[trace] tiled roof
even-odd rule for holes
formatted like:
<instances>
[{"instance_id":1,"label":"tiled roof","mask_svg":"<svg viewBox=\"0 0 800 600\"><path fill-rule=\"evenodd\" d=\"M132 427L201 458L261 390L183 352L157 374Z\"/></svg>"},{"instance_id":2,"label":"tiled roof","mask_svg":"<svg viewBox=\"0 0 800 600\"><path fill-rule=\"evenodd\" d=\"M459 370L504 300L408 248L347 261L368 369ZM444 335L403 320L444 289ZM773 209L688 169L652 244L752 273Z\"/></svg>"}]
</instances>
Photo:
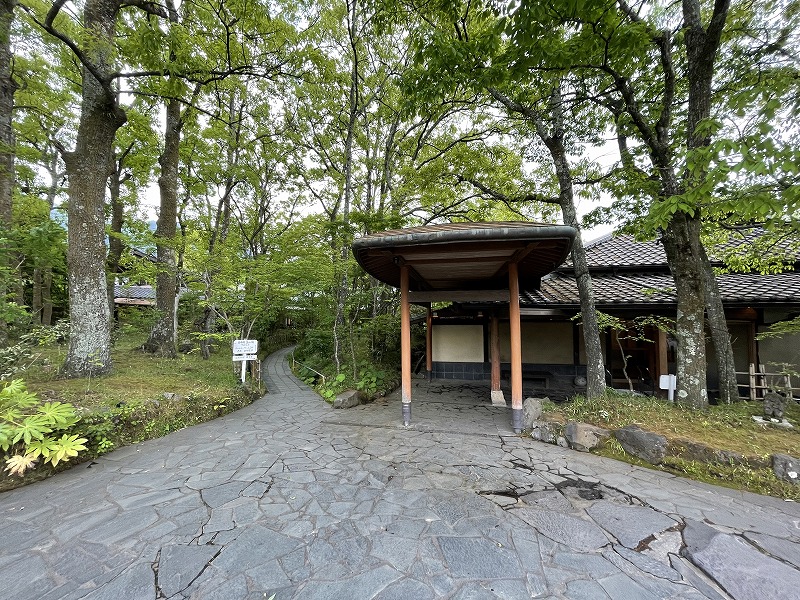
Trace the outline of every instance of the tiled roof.
<instances>
[{"instance_id":1,"label":"tiled roof","mask_svg":"<svg viewBox=\"0 0 800 600\"><path fill-rule=\"evenodd\" d=\"M597 306L652 305L675 304L674 282L670 274L629 273L623 274L598 273L592 275L593 292ZM718 276L717 280L723 302L727 304L800 304L800 272L793 271L769 275L753 274L726 274ZM580 304L575 277L566 273L554 273L542 279L540 290L524 293L521 298L523 306L535 307L559 305L576 307Z\"/></svg>"},{"instance_id":2,"label":"tiled roof","mask_svg":"<svg viewBox=\"0 0 800 600\"><path fill-rule=\"evenodd\" d=\"M121 285L115 285L114 293L116 298L138 299L145 300L155 299L156 296L154 287L147 285L133 285L129 286Z\"/></svg>"},{"instance_id":3,"label":"tiled roof","mask_svg":"<svg viewBox=\"0 0 800 600\"><path fill-rule=\"evenodd\" d=\"M584 246L588 267L593 270L605 269L624 270L635 270L646 267L667 269L666 255L661 240L637 241L630 235L618 235L608 234ZM763 234L762 230L756 228L732 237L730 240L718 247L721 253L716 256L713 248L708 249L712 263L721 265L722 253L749 245ZM774 251L785 253L789 256L796 255L796 250L787 239L776 241ZM571 267L571 260L561 266L560 271L569 271ZM800 262L800 255L796 258Z\"/></svg>"},{"instance_id":4,"label":"tiled roof","mask_svg":"<svg viewBox=\"0 0 800 600\"><path fill-rule=\"evenodd\" d=\"M630 235L621 235L617 236L607 235L586 245L585 249L588 266L592 268L605 267L620 267L666 265L666 256L661 242L657 240L638 242Z\"/></svg>"}]
</instances>

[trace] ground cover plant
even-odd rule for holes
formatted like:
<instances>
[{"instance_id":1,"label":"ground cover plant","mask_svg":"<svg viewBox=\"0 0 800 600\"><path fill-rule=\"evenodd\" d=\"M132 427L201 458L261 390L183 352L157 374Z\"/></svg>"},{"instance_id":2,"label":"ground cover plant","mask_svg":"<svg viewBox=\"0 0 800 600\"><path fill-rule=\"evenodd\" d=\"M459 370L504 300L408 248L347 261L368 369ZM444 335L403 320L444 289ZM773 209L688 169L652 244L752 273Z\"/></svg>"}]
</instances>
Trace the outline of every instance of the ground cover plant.
<instances>
[{"instance_id":1,"label":"ground cover plant","mask_svg":"<svg viewBox=\"0 0 800 600\"><path fill-rule=\"evenodd\" d=\"M750 464L703 462L668 455L662 465L655 467L626 453L613 438L597 453L634 464L665 470L700 481L800 501L800 486L779 480L768 466L771 454L785 454L797 456L800 445L800 405L795 401L786 402L786 418L796 426L792 429L782 429L757 423L751 418L763 414L763 403L743 402L710 406L700 411L655 398L610 391L603 396L589 400L580 395L563 404L545 403L545 417L563 422L578 421L613 430L629 425L638 425L643 429L665 436L671 443L686 439L718 450L741 454Z\"/></svg>"},{"instance_id":2,"label":"ground cover plant","mask_svg":"<svg viewBox=\"0 0 800 600\"><path fill-rule=\"evenodd\" d=\"M0 394L0 449L5 469L0 477L0 491L43 478L76 462L90 459L121 446L165 435L169 432L212 419L247 405L262 392L255 386L241 387L233 368L228 348L221 348L205 361L197 351L180 354L176 359L162 358L142 351L141 346L148 336L147 329L121 323L112 352L115 369L111 375L72 379L60 378L58 369L65 353L64 341L47 339L45 345L28 348L27 357L12 383L5 383Z\"/></svg>"}]
</instances>

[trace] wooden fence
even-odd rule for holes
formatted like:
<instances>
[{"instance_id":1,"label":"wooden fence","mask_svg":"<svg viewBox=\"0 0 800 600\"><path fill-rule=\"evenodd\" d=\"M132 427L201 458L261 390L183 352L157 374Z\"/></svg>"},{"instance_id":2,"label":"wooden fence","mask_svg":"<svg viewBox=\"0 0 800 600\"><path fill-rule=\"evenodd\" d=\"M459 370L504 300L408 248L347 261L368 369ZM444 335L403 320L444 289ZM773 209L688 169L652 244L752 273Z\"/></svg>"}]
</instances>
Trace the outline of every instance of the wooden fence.
<instances>
[{"instance_id":1,"label":"wooden fence","mask_svg":"<svg viewBox=\"0 0 800 600\"><path fill-rule=\"evenodd\" d=\"M739 384L739 388L748 387L748 396L739 396L743 399L747 399L754 401L763 398L764 394L767 390L773 390L789 394L787 398L791 399L794 392L800 392L800 387L793 387L791 375L783 373L772 373L766 372L764 365L758 365L758 371L755 364L750 362L748 372L736 372L736 375L744 375L748 376L748 385Z\"/></svg>"}]
</instances>

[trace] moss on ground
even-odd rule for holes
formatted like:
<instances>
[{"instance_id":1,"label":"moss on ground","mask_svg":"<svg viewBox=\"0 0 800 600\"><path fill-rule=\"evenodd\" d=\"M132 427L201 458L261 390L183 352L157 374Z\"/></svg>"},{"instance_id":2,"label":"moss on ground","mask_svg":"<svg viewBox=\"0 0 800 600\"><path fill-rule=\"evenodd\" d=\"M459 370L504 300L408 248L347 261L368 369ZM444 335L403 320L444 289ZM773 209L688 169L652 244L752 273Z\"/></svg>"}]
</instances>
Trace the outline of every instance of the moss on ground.
<instances>
[{"instance_id":1,"label":"moss on ground","mask_svg":"<svg viewBox=\"0 0 800 600\"><path fill-rule=\"evenodd\" d=\"M628 425L637 425L649 431L663 435L669 440L688 439L717 450L739 453L745 457L752 457L753 464L768 463L771 454L785 454L797 456L800 449L800 404L795 401L787 403L786 418L796 426L788 430L756 423L751 417L762 415L763 403L741 402L729 405L712 406L704 410L696 410L673 404L657 398L610 392L603 397L589 400L581 396L562 404L545 403L546 417L562 422L578 421L609 429L618 429ZM599 454L650 468L656 468L693 479L727 487L794 500L800 500L800 486L779 480L770 468L756 467L740 464L707 463L670 456L657 468L626 453L616 441L612 440Z\"/></svg>"},{"instance_id":2,"label":"moss on ground","mask_svg":"<svg viewBox=\"0 0 800 600\"><path fill-rule=\"evenodd\" d=\"M124 326L112 350L113 370L108 376L74 379L59 379L58 369L63 361L65 350L64 345L39 348L33 352L37 359L22 373L14 376L25 380L29 391L36 393L42 401L61 401L73 404L81 416L80 422L70 431L88 439L88 451L80 454L78 459L57 468L41 465L21 478L0 473L0 491L41 479L81 461L85 461L122 446L161 436L185 427L210 420L246 406L266 391L240 385L228 349L222 349L206 361L197 353L182 354L174 360L146 354L139 349L146 338L146 332Z\"/></svg>"}]
</instances>

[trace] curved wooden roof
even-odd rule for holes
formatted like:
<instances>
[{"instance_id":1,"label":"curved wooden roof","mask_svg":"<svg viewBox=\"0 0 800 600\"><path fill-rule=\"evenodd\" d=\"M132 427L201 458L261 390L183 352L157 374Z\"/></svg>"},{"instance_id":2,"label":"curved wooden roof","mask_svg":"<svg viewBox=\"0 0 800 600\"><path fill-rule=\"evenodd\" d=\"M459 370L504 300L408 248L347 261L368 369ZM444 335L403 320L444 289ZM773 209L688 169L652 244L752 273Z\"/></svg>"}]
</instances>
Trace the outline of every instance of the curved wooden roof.
<instances>
[{"instance_id":1,"label":"curved wooden roof","mask_svg":"<svg viewBox=\"0 0 800 600\"><path fill-rule=\"evenodd\" d=\"M400 286L400 266L404 264L410 267L410 291L430 291L508 290L508 264L514 261L518 266L520 286L529 289L537 289L541 278L559 266L568 257L576 231L568 226L521 222L491 222L487 223L458 223L427 226L385 231L356 239L351 246L357 262L373 277L395 287Z\"/></svg>"}]
</instances>

